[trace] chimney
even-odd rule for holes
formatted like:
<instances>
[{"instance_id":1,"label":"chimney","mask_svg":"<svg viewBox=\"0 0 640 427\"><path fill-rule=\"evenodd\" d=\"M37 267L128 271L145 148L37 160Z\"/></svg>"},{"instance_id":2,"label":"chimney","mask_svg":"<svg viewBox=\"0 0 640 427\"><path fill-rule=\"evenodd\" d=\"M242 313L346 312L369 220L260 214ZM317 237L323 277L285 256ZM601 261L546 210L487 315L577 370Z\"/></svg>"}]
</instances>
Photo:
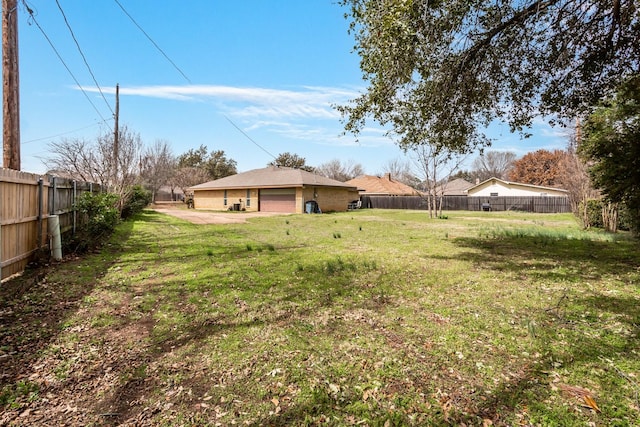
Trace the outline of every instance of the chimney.
<instances>
[{"instance_id":1,"label":"chimney","mask_svg":"<svg viewBox=\"0 0 640 427\"><path fill-rule=\"evenodd\" d=\"M386 172L385 177L388 181L392 181L391 177L391 173L387 173Z\"/></svg>"}]
</instances>

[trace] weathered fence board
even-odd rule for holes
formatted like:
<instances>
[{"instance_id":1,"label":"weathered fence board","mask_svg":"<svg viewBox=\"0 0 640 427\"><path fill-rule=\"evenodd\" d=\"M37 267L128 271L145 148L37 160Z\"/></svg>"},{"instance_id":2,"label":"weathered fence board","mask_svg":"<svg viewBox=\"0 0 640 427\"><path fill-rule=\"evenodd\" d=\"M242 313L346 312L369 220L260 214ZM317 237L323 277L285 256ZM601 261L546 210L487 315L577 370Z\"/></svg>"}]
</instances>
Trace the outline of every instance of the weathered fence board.
<instances>
[{"instance_id":1,"label":"weathered fence board","mask_svg":"<svg viewBox=\"0 0 640 427\"><path fill-rule=\"evenodd\" d=\"M12 275L23 271L38 249L48 245L47 222L48 215L60 215L61 232L74 232L78 220L74 206L77 199L83 191L99 191L99 185L80 184L70 180L0 168L0 279L4 279Z\"/></svg>"},{"instance_id":2,"label":"weathered fence board","mask_svg":"<svg viewBox=\"0 0 640 427\"><path fill-rule=\"evenodd\" d=\"M404 209L419 210L427 208L426 200L419 196L366 196L361 196L362 203L362 207L369 208L392 209Z\"/></svg>"},{"instance_id":3,"label":"weathered fence board","mask_svg":"<svg viewBox=\"0 0 640 427\"><path fill-rule=\"evenodd\" d=\"M542 213L559 213L572 212L568 197L545 197L541 196L509 197L503 196L497 197L444 196L438 199L438 203L442 203L442 210L462 210L479 211L483 210L483 205L488 203L492 211L522 211ZM362 195L362 206L366 208L399 209L427 210L428 206L426 199L419 196L370 196Z\"/></svg>"},{"instance_id":4,"label":"weathered fence board","mask_svg":"<svg viewBox=\"0 0 640 427\"><path fill-rule=\"evenodd\" d=\"M468 210L473 210L477 211L483 209L483 204L488 203L492 211L520 211L542 213L562 213L571 212L571 207L568 197L529 196L522 196L516 197L503 196L499 197L469 197Z\"/></svg>"},{"instance_id":5,"label":"weathered fence board","mask_svg":"<svg viewBox=\"0 0 640 427\"><path fill-rule=\"evenodd\" d=\"M45 237L41 234L43 229L37 225L42 217L43 207L39 203L40 176L14 170L0 169L0 268L1 272L0 277L3 279L21 271L25 268L31 257Z\"/></svg>"}]
</instances>

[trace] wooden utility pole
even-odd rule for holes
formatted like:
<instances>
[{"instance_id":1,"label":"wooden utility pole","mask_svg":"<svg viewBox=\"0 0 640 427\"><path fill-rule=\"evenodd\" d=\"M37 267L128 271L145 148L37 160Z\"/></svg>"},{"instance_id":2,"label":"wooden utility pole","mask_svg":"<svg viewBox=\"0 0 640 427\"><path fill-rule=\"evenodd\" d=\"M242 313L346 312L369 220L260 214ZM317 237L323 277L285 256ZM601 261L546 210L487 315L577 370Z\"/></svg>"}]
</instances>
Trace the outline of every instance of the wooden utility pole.
<instances>
[{"instance_id":1,"label":"wooden utility pole","mask_svg":"<svg viewBox=\"0 0 640 427\"><path fill-rule=\"evenodd\" d=\"M119 151L119 84L116 84L116 99L115 104L114 123L115 121L114 130L114 175L112 185L116 185L118 178L118 173Z\"/></svg>"},{"instance_id":2,"label":"wooden utility pole","mask_svg":"<svg viewBox=\"0 0 640 427\"><path fill-rule=\"evenodd\" d=\"M19 77L18 54L18 23L17 0L2 0L2 67L3 89L3 167L9 169L20 170L20 130L19 107Z\"/></svg>"}]
</instances>

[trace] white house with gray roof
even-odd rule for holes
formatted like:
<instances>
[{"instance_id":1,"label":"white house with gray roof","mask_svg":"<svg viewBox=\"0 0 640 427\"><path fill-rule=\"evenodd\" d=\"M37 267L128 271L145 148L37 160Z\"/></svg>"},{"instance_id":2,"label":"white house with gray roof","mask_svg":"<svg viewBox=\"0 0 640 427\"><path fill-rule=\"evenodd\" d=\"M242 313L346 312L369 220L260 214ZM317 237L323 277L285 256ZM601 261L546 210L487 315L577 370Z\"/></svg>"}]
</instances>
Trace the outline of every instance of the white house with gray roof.
<instances>
[{"instance_id":1,"label":"white house with gray roof","mask_svg":"<svg viewBox=\"0 0 640 427\"><path fill-rule=\"evenodd\" d=\"M498 178L493 177L467 189L466 192L468 196L479 197L500 197L504 196L515 197L533 196L552 197L567 197L568 192L564 189L505 181Z\"/></svg>"}]
</instances>

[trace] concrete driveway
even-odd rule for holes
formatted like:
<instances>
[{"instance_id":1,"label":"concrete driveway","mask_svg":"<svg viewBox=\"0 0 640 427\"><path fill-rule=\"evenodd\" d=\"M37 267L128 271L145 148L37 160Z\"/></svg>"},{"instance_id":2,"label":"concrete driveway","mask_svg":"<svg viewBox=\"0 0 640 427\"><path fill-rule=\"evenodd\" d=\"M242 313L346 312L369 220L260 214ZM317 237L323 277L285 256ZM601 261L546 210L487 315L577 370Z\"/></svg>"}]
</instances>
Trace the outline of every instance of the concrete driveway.
<instances>
[{"instance_id":1,"label":"concrete driveway","mask_svg":"<svg viewBox=\"0 0 640 427\"><path fill-rule=\"evenodd\" d=\"M176 206L169 204L158 204L153 206L152 210L173 216L190 222L196 224L219 224L246 223L248 219L253 218L260 217L284 215L291 215L287 213L267 212L225 212L203 211L192 209L185 209L183 204Z\"/></svg>"}]
</instances>

